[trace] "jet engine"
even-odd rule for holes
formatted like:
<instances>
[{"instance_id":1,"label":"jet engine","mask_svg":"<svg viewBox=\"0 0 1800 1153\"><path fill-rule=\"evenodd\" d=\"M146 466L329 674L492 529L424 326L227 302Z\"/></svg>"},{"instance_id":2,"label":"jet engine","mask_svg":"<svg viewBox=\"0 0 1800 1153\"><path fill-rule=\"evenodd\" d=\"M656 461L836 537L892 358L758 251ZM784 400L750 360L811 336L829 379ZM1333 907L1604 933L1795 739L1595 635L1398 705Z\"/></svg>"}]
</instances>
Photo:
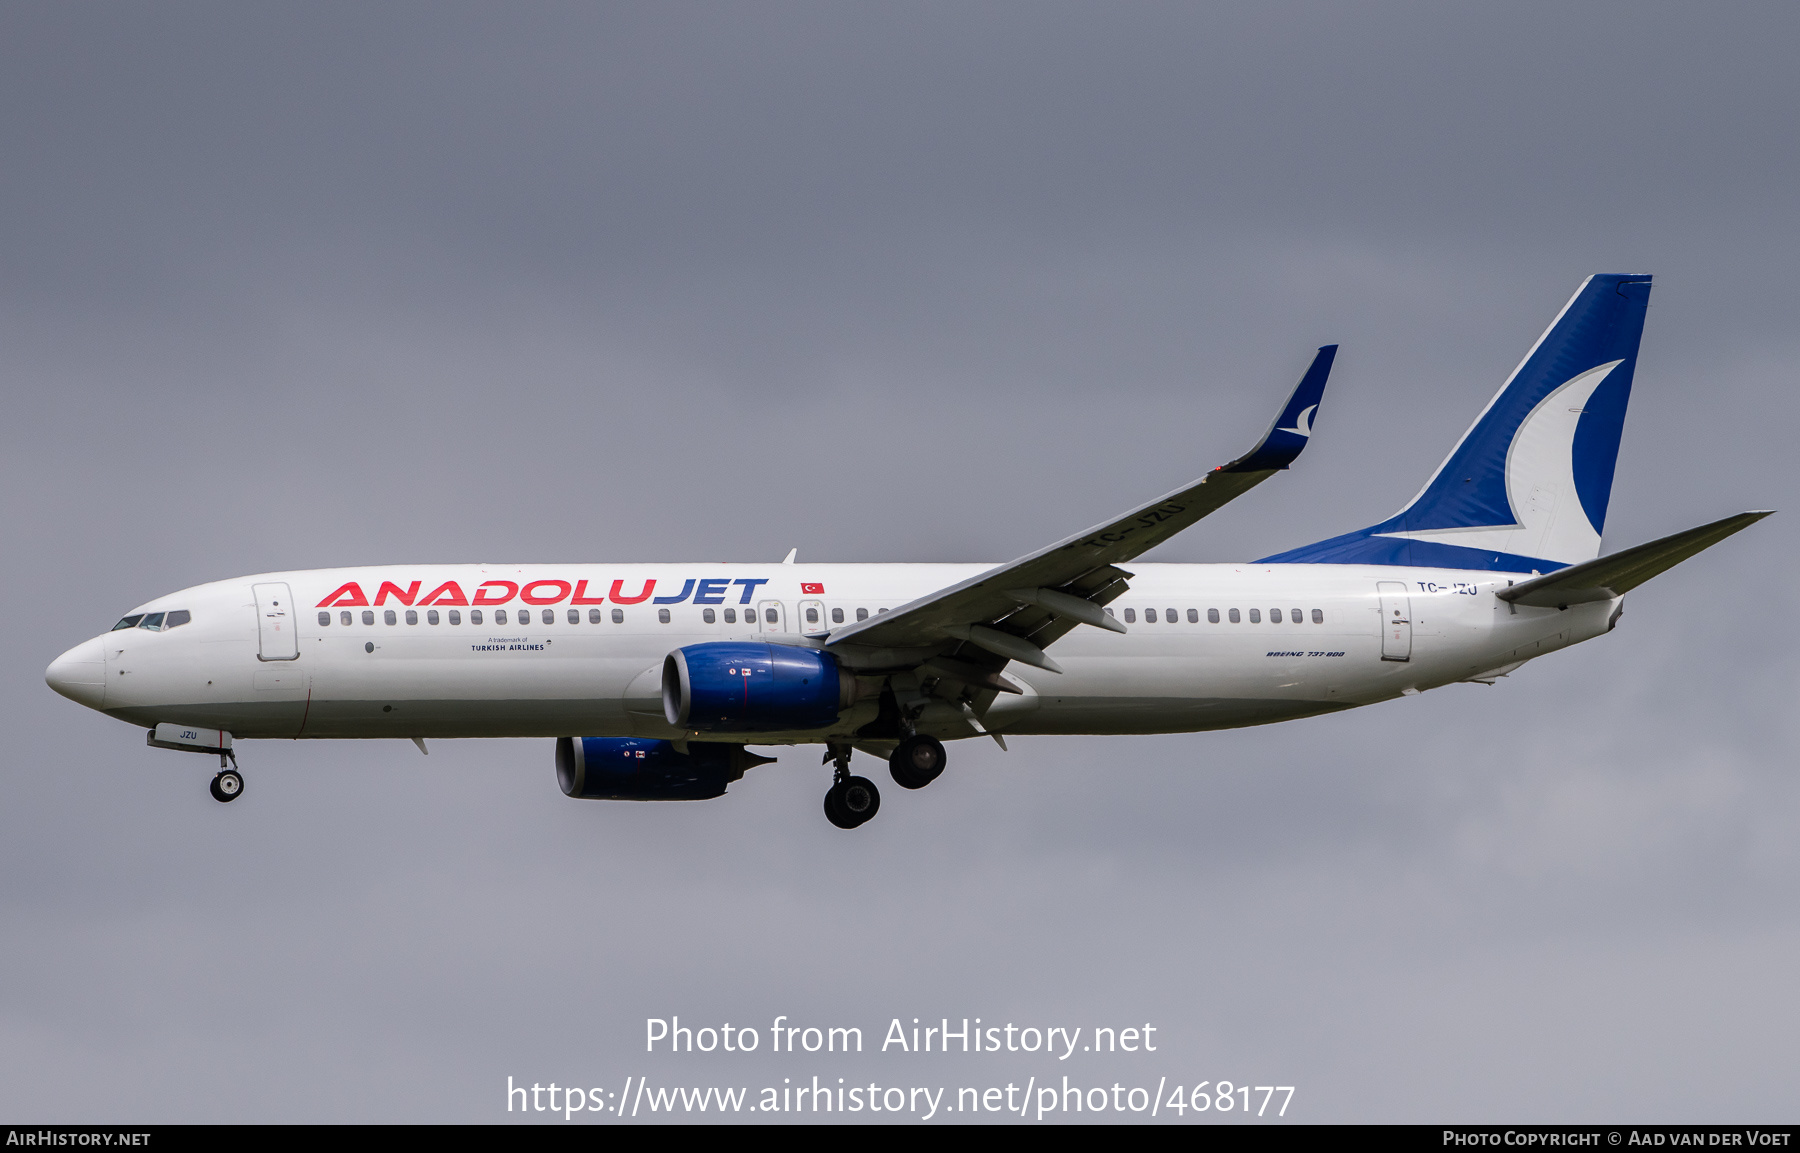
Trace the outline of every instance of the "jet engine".
<instances>
[{"instance_id":1,"label":"jet engine","mask_svg":"<svg viewBox=\"0 0 1800 1153\"><path fill-rule=\"evenodd\" d=\"M665 657L661 688L666 719L672 725L695 732L737 733L806 730L830 726L856 698L856 682L831 653L799 646L748 642L714 642L680 648Z\"/></svg>"},{"instance_id":2,"label":"jet engine","mask_svg":"<svg viewBox=\"0 0 1800 1153\"><path fill-rule=\"evenodd\" d=\"M634 738L561 738L556 743L557 778L564 794L575 798L631 800L702 800L723 795L728 784L741 778L747 768L774 760L749 753L742 745L698 742L689 745L686 754L677 750L671 741Z\"/></svg>"}]
</instances>

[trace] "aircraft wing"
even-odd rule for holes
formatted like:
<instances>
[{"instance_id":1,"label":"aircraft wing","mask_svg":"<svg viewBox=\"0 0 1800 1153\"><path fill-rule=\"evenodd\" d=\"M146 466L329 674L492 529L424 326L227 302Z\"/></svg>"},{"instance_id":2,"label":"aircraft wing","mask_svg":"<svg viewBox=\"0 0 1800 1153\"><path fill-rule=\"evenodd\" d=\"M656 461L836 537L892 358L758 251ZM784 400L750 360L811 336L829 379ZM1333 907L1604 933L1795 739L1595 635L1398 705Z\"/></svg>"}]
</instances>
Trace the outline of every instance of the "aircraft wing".
<instances>
[{"instance_id":1,"label":"aircraft wing","mask_svg":"<svg viewBox=\"0 0 1800 1153\"><path fill-rule=\"evenodd\" d=\"M1773 513L1769 510L1746 512L1541 576L1496 591L1501 600L1529 606L1565 608L1571 605L1612 599Z\"/></svg>"},{"instance_id":2,"label":"aircraft wing","mask_svg":"<svg viewBox=\"0 0 1800 1153\"><path fill-rule=\"evenodd\" d=\"M1131 574L1117 567L1178 533L1292 463L1306 446L1337 347L1329 344L1321 348L1266 434L1251 451L1192 483L1086 531L870 619L831 632L825 647L842 652L853 648L893 652L893 664L916 663L953 641L964 642L949 667L969 663L952 677L1001 691L1017 691L995 674L1009 659L1060 672L1042 649L1081 622L1123 633L1124 627L1099 607L1121 595ZM973 673L985 671L988 680L976 681Z\"/></svg>"}]
</instances>

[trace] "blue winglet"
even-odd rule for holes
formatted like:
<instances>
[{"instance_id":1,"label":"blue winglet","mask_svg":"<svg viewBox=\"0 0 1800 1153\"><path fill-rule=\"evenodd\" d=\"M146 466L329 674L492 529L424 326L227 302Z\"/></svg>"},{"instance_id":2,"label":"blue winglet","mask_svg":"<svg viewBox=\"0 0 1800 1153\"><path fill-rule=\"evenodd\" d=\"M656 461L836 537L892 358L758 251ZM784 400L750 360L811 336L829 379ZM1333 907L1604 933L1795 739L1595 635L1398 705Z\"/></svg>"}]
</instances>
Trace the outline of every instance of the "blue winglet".
<instances>
[{"instance_id":1,"label":"blue winglet","mask_svg":"<svg viewBox=\"0 0 1800 1153\"><path fill-rule=\"evenodd\" d=\"M1300 380L1285 406L1259 444L1244 456L1222 467L1221 471L1232 472L1266 471L1287 469L1306 446L1312 433L1312 426L1338 348L1335 344L1320 347L1313 361Z\"/></svg>"}]
</instances>

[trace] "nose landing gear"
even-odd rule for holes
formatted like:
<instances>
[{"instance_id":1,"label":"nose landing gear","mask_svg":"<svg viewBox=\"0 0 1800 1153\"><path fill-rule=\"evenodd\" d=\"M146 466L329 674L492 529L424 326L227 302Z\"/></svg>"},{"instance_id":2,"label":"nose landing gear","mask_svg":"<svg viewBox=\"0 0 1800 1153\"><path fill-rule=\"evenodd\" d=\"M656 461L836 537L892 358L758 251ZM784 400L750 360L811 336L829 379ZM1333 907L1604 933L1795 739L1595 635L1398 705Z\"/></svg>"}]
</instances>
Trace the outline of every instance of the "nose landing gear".
<instances>
[{"instance_id":1,"label":"nose landing gear","mask_svg":"<svg viewBox=\"0 0 1800 1153\"><path fill-rule=\"evenodd\" d=\"M874 783L866 778L851 775L848 769L851 751L848 746L830 745L826 755L827 762L835 762L834 783L824 797L824 812L830 822L840 829L853 829L873 818L880 808L880 794Z\"/></svg>"},{"instance_id":2,"label":"nose landing gear","mask_svg":"<svg viewBox=\"0 0 1800 1153\"><path fill-rule=\"evenodd\" d=\"M244 786L243 778L236 767L234 754L227 752L220 756L220 770L210 783L210 792L214 799L222 803L230 802L242 793ZM228 759L231 767L226 767Z\"/></svg>"}]
</instances>

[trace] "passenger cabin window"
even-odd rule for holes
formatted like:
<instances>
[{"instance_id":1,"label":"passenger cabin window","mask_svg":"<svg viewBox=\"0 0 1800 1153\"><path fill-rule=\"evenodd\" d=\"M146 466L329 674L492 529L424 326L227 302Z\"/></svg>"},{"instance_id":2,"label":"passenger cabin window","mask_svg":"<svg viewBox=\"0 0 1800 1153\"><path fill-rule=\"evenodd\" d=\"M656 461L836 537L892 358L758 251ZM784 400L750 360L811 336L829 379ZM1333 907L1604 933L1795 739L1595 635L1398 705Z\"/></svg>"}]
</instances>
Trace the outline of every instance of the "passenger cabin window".
<instances>
[{"instance_id":1,"label":"passenger cabin window","mask_svg":"<svg viewBox=\"0 0 1800 1153\"><path fill-rule=\"evenodd\" d=\"M353 618L352 613L348 610L343 610L340 614L340 624L347 627L353 623Z\"/></svg>"},{"instance_id":2,"label":"passenger cabin window","mask_svg":"<svg viewBox=\"0 0 1800 1153\"><path fill-rule=\"evenodd\" d=\"M1124 611L1124 618L1127 623L1136 623L1136 614L1134 609L1127 607Z\"/></svg>"},{"instance_id":3,"label":"passenger cabin window","mask_svg":"<svg viewBox=\"0 0 1800 1153\"><path fill-rule=\"evenodd\" d=\"M508 617L507 610L503 609L497 609L494 613L494 622L498 625L504 625L508 623Z\"/></svg>"},{"instance_id":4,"label":"passenger cabin window","mask_svg":"<svg viewBox=\"0 0 1800 1153\"><path fill-rule=\"evenodd\" d=\"M1199 619L1198 609L1191 608L1186 611L1187 619L1189 623L1198 623Z\"/></svg>"},{"instance_id":5,"label":"passenger cabin window","mask_svg":"<svg viewBox=\"0 0 1800 1153\"><path fill-rule=\"evenodd\" d=\"M1146 623L1157 623L1158 619L1158 614L1156 608L1147 608L1144 613L1144 618Z\"/></svg>"},{"instance_id":6,"label":"passenger cabin window","mask_svg":"<svg viewBox=\"0 0 1800 1153\"><path fill-rule=\"evenodd\" d=\"M736 610L732 608L724 608L724 621L728 624L733 624L737 623L737 617Z\"/></svg>"},{"instance_id":7,"label":"passenger cabin window","mask_svg":"<svg viewBox=\"0 0 1800 1153\"><path fill-rule=\"evenodd\" d=\"M868 609L859 607L855 612L855 617L858 622L868 619L869 614Z\"/></svg>"},{"instance_id":8,"label":"passenger cabin window","mask_svg":"<svg viewBox=\"0 0 1800 1153\"><path fill-rule=\"evenodd\" d=\"M777 624L779 620L778 610L773 607L769 607L764 610L764 619L766 624Z\"/></svg>"},{"instance_id":9,"label":"passenger cabin window","mask_svg":"<svg viewBox=\"0 0 1800 1153\"><path fill-rule=\"evenodd\" d=\"M1272 608L1268 611L1271 623L1282 623L1283 619L1282 610L1278 608Z\"/></svg>"},{"instance_id":10,"label":"passenger cabin window","mask_svg":"<svg viewBox=\"0 0 1800 1153\"><path fill-rule=\"evenodd\" d=\"M805 611L805 619L807 624L812 625L816 625L820 623L820 618L818 608L809 606Z\"/></svg>"},{"instance_id":11,"label":"passenger cabin window","mask_svg":"<svg viewBox=\"0 0 1800 1153\"><path fill-rule=\"evenodd\" d=\"M611 612L611 619L614 624L622 624L624 620L624 614L622 609L614 608Z\"/></svg>"},{"instance_id":12,"label":"passenger cabin window","mask_svg":"<svg viewBox=\"0 0 1800 1153\"><path fill-rule=\"evenodd\" d=\"M580 623L580 613L578 609L570 608L567 612L567 619L569 624L575 625Z\"/></svg>"},{"instance_id":13,"label":"passenger cabin window","mask_svg":"<svg viewBox=\"0 0 1800 1153\"><path fill-rule=\"evenodd\" d=\"M1232 608L1228 610L1228 619L1230 623L1241 623L1240 612L1237 608Z\"/></svg>"},{"instance_id":14,"label":"passenger cabin window","mask_svg":"<svg viewBox=\"0 0 1800 1153\"><path fill-rule=\"evenodd\" d=\"M418 613L414 610L408 609L405 614L406 623L410 626L416 626L419 622Z\"/></svg>"},{"instance_id":15,"label":"passenger cabin window","mask_svg":"<svg viewBox=\"0 0 1800 1153\"><path fill-rule=\"evenodd\" d=\"M1294 608L1289 610L1289 618L1291 622L1296 624L1303 623L1302 609Z\"/></svg>"},{"instance_id":16,"label":"passenger cabin window","mask_svg":"<svg viewBox=\"0 0 1800 1153\"><path fill-rule=\"evenodd\" d=\"M842 624L846 620L843 608L833 608L831 611L831 619L834 624Z\"/></svg>"},{"instance_id":17,"label":"passenger cabin window","mask_svg":"<svg viewBox=\"0 0 1800 1153\"><path fill-rule=\"evenodd\" d=\"M394 626L397 622L397 615L394 609L384 610L383 618L385 625Z\"/></svg>"},{"instance_id":18,"label":"passenger cabin window","mask_svg":"<svg viewBox=\"0 0 1800 1153\"><path fill-rule=\"evenodd\" d=\"M318 624L323 627L331 625L331 614L327 611L320 611L318 614Z\"/></svg>"},{"instance_id":19,"label":"passenger cabin window","mask_svg":"<svg viewBox=\"0 0 1800 1153\"><path fill-rule=\"evenodd\" d=\"M704 623L711 624L716 623L716 617L715 610L711 608L705 608L702 615Z\"/></svg>"},{"instance_id":20,"label":"passenger cabin window","mask_svg":"<svg viewBox=\"0 0 1800 1153\"><path fill-rule=\"evenodd\" d=\"M361 615L362 622L365 626L369 626L375 624L375 616L372 610L364 610Z\"/></svg>"},{"instance_id":21,"label":"passenger cabin window","mask_svg":"<svg viewBox=\"0 0 1800 1153\"><path fill-rule=\"evenodd\" d=\"M1207 619L1210 623L1215 624L1220 623L1220 616L1219 611L1215 608L1209 608L1207 611Z\"/></svg>"},{"instance_id":22,"label":"passenger cabin window","mask_svg":"<svg viewBox=\"0 0 1800 1153\"><path fill-rule=\"evenodd\" d=\"M1322 610L1316 608L1311 611L1311 617L1314 624L1322 624L1324 619Z\"/></svg>"},{"instance_id":23,"label":"passenger cabin window","mask_svg":"<svg viewBox=\"0 0 1800 1153\"><path fill-rule=\"evenodd\" d=\"M453 626L458 626L462 623L460 611L455 609L448 610L448 623Z\"/></svg>"},{"instance_id":24,"label":"passenger cabin window","mask_svg":"<svg viewBox=\"0 0 1800 1153\"><path fill-rule=\"evenodd\" d=\"M658 609L658 619L660 623L666 624L670 623L671 617L670 610L666 608Z\"/></svg>"},{"instance_id":25,"label":"passenger cabin window","mask_svg":"<svg viewBox=\"0 0 1800 1153\"><path fill-rule=\"evenodd\" d=\"M428 624L434 626L440 624L440 614L436 609L428 610L426 618Z\"/></svg>"},{"instance_id":26,"label":"passenger cabin window","mask_svg":"<svg viewBox=\"0 0 1800 1153\"><path fill-rule=\"evenodd\" d=\"M1260 610L1253 608L1249 610L1249 617L1250 623L1261 623L1261 619Z\"/></svg>"},{"instance_id":27,"label":"passenger cabin window","mask_svg":"<svg viewBox=\"0 0 1800 1153\"><path fill-rule=\"evenodd\" d=\"M603 621L603 615L601 610L597 608L589 609L588 620L590 624L601 624Z\"/></svg>"},{"instance_id":28,"label":"passenger cabin window","mask_svg":"<svg viewBox=\"0 0 1800 1153\"><path fill-rule=\"evenodd\" d=\"M471 625L481 625L485 622L483 612L479 609L473 609L469 615Z\"/></svg>"},{"instance_id":29,"label":"passenger cabin window","mask_svg":"<svg viewBox=\"0 0 1800 1153\"><path fill-rule=\"evenodd\" d=\"M143 618L145 614L133 614L124 617L115 625L111 631L117 631L136 627Z\"/></svg>"},{"instance_id":30,"label":"passenger cabin window","mask_svg":"<svg viewBox=\"0 0 1800 1153\"><path fill-rule=\"evenodd\" d=\"M1168 623L1178 623L1179 617L1176 609L1171 608L1165 609L1165 618Z\"/></svg>"}]
</instances>

